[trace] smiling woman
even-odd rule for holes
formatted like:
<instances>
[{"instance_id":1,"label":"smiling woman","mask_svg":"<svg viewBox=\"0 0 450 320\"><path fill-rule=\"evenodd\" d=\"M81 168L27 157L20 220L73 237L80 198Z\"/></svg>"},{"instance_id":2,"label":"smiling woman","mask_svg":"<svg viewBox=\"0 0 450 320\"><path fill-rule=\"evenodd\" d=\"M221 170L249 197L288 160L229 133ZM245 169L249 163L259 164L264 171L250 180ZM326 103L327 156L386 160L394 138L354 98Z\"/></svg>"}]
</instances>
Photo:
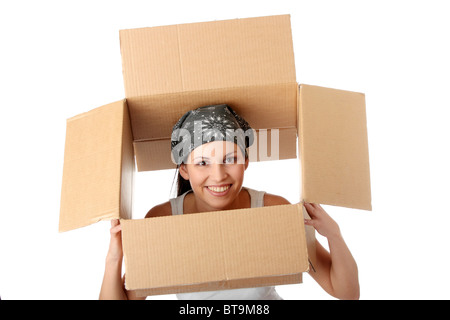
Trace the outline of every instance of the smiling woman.
<instances>
[{"instance_id":1,"label":"smiling woman","mask_svg":"<svg viewBox=\"0 0 450 320\"><path fill-rule=\"evenodd\" d=\"M178 190L177 197L154 207L147 213L146 218L248 208L288 204L287 200L282 197L243 187L244 174L249 164L248 154L247 150L254 140L254 133L246 121L240 117L228 105L214 105L198 108L187 113L174 125L171 144L173 160L178 164ZM327 292L339 298L359 298L359 284L356 264L342 237L338 226L318 204L304 204L311 218L304 223L313 226L319 233L328 238L331 253L328 252L316 241L316 264L310 274ZM125 290L121 276L121 268L123 256L121 237L121 226L118 221L112 221L111 240L106 262L105 273L100 298L111 299L136 299L134 292ZM281 299L273 286L267 287L247 288L177 294L178 299L218 299L227 300L231 299L276 300Z\"/></svg>"}]
</instances>

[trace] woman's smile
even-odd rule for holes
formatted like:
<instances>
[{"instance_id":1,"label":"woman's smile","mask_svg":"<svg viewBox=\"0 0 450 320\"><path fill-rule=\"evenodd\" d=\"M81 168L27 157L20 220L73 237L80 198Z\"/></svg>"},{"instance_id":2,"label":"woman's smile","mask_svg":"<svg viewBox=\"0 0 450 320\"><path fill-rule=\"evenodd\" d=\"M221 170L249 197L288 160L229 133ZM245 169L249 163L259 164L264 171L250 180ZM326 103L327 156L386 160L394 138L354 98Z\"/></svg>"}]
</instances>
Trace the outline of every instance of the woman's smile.
<instances>
[{"instance_id":1,"label":"woman's smile","mask_svg":"<svg viewBox=\"0 0 450 320\"><path fill-rule=\"evenodd\" d=\"M229 192L231 185L232 184L225 184L225 185L207 186L206 187L207 190L214 196L225 196Z\"/></svg>"}]
</instances>

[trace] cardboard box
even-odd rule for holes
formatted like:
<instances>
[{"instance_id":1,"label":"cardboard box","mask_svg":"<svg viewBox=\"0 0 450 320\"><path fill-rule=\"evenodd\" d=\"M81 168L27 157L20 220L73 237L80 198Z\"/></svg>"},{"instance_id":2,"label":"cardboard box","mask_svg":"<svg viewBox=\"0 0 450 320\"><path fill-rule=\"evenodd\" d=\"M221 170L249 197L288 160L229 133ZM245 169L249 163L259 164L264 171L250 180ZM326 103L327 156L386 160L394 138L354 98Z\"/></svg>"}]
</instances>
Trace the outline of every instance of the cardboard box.
<instances>
[{"instance_id":1,"label":"cardboard box","mask_svg":"<svg viewBox=\"0 0 450 320\"><path fill-rule=\"evenodd\" d=\"M297 84L289 15L275 16L124 30L119 31L126 99L103 106L67 120L66 142L59 228L61 232L85 226L98 221L120 218L123 228L122 234L126 269L126 287L144 295L272 285L301 282L301 274L309 269L308 259L314 262L314 234L311 229L305 234L303 201L371 210L371 196L364 94ZM279 132L279 159L296 158L298 142L302 189L298 204L147 219L132 219L133 176L135 172L135 159L138 171L167 169L175 167L170 158L170 141L172 126L186 112L201 105L227 103L248 121L257 132L259 143L267 130ZM266 159L256 151L250 161L261 161Z\"/></svg>"}]
</instances>

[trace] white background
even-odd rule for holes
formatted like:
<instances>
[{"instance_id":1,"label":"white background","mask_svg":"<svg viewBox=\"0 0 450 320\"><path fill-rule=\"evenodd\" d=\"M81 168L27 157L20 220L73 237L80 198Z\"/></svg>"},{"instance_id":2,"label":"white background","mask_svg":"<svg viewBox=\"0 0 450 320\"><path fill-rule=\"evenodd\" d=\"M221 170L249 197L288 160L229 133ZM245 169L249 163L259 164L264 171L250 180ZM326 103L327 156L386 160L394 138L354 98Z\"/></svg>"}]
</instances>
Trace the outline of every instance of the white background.
<instances>
[{"instance_id":1,"label":"white background","mask_svg":"<svg viewBox=\"0 0 450 320\"><path fill-rule=\"evenodd\" d=\"M338 223L360 269L361 299L449 299L450 276L448 195L449 191L449 87L450 83L449 10L444 1L172 1L129 1L0 1L0 88L1 92L0 135L1 142L0 245L0 295L2 299L97 299L102 279L109 238L109 221L59 235L58 226L66 118L124 98L118 31L121 29L291 13L298 82L366 93L373 205L372 212L326 206L327 211ZM249 165L244 185L284 196L292 202L298 202L298 161L288 161ZM134 216L140 219L153 204L168 201L174 172L138 173ZM331 299L307 274L303 284L277 287L284 299ZM154 298L173 299L173 294Z\"/></svg>"}]
</instances>

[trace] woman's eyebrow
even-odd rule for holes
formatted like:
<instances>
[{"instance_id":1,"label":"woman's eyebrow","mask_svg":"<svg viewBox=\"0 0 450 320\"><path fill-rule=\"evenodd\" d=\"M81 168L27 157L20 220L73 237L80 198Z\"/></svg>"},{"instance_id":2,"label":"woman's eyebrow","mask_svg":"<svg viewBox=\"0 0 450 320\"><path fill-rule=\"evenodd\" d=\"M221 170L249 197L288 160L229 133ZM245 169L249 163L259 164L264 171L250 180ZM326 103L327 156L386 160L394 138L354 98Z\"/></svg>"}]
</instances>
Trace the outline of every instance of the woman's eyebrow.
<instances>
[{"instance_id":1,"label":"woman's eyebrow","mask_svg":"<svg viewBox=\"0 0 450 320\"><path fill-rule=\"evenodd\" d=\"M209 157L203 156L198 156L194 158L193 161L197 160L198 159L202 159L209 160ZM237 153L236 149L235 151L227 153L228 154L224 155L224 158L228 157L228 156L237 154Z\"/></svg>"},{"instance_id":2,"label":"woman's eyebrow","mask_svg":"<svg viewBox=\"0 0 450 320\"><path fill-rule=\"evenodd\" d=\"M197 160L198 159L203 159L201 160L206 159L210 159L208 157L202 156L198 156L194 158L193 161Z\"/></svg>"},{"instance_id":3,"label":"woman's eyebrow","mask_svg":"<svg viewBox=\"0 0 450 320\"><path fill-rule=\"evenodd\" d=\"M233 154L233 155L237 153L236 151L232 151L234 152L230 152L223 157L226 157Z\"/></svg>"}]
</instances>

